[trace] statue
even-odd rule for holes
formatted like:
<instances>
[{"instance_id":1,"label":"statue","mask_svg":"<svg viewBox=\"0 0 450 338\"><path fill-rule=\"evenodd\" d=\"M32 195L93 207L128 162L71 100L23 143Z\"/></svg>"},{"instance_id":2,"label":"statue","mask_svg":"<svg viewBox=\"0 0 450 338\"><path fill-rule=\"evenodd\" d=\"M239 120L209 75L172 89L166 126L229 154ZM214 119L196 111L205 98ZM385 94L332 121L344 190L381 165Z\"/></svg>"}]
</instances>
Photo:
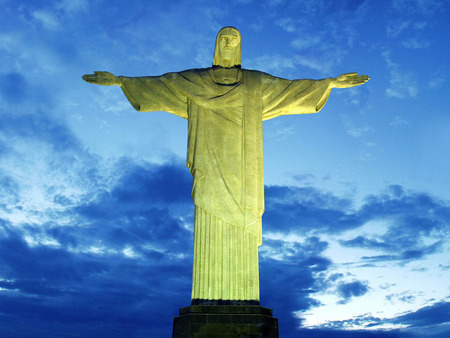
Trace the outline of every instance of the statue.
<instances>
[{"instance_id":1,"label":"statue","mask_svg":"<svg viewBox=\"0 0 450 338\"><path fill-rule=\"evenodd\" d=\"M361 85L369 80L368 76L351 73L320 80L289 80L272 76L263 72L241 69L241 35L235 27L224 27L219 32L216 39L213 67L194 69L159 76L135 77L116 76L108 72L98 71L82 77L85 81L95 84L120 86L132 106L140 112L165 111L188 120L188 138L187 165L193 178L192 195L195 207L193 280L191 305L205 304L210 305L259 305L259 283L258 246L262 244L261 218L264 211L263 157L262 121L283 115L317 113L324 106L332 88L345 88Z\"/></svg>"}]
</instances>

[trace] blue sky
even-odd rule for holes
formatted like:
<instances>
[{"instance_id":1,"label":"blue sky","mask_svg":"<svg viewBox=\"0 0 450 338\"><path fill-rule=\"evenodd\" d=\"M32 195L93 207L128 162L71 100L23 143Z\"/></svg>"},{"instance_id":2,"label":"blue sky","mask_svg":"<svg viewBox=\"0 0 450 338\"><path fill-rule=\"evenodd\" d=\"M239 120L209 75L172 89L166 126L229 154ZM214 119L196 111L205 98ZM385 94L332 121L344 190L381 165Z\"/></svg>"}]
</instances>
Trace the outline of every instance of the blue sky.
<instances>
[{"instance_id":1,"label":"blue sky","mask_svg":"<svg viewBox=\"0 0 450 338\"><path fill-rule=\"evenodd\" d=\"M279 320L281 337L372 337L439 337L450 334L450 189L450 121L448 84L450 73L450 4L449 0L335 1L302 0L158 1L55 0L41 1L0 1L0 331L14 337L169 336L179 307L190 305L193 216L190 175L185 166L187 121L164 112L138 113L129 104L119 88L95 86L82 81L81 76L94 70L107 70L117 75L140 76L211 66L216 32L225 25L236 26L242 33L242 66L290 79L305 78L319 79L355 71L372 77L366 85L350 89L335 89L320 114L283 117L264 122L266 205L260 261L261 305L273 308Z\"/></svg>"}]
</instances>

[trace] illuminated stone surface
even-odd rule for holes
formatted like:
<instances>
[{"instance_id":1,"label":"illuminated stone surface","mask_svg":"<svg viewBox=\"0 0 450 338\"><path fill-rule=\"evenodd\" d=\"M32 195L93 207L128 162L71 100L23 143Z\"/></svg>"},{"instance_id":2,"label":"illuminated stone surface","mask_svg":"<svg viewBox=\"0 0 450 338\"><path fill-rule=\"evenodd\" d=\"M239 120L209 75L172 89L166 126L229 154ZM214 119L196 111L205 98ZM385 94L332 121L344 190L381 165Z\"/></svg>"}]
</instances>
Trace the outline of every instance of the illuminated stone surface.
<instances>
[{"instance_id":1,"label":"illuminated stone surface","mask_svg":"<svg viewBox=\"0 0 450 338\"><path fill-rule=\"evenodd\" d=\"M131 104L138 111L164 111L188 119L188 141L187 164L193 177L192 197L195 205L195 220L192 304L259 304L259 285L258 246L262 244L261 219L264 209L263 154L262 121L284 115L316 113L324 106L332 88L345 88L363 84L369 80L368 76L351 73L321 80L288 80L257 71L241 69L241 39L239 31L229 26L219 31L216 41L213 67L165 74L161 76L133 77L116 76L108 72L96 72L82 77L85 81L96 84L120 86Z\"/></svg>"}]
</instances>

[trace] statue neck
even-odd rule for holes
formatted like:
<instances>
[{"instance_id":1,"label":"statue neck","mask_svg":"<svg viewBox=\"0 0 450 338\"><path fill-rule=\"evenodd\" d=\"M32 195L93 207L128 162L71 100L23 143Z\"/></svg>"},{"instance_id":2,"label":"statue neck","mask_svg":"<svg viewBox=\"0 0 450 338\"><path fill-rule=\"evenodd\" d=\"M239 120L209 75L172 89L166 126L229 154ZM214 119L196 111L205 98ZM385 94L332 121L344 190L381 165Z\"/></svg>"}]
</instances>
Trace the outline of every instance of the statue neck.
<instances>
[{"instance_id":1,"label":"statue neck","mask_svg":"<svg viewBox=\"0 0 450 338\"><path fill-rule=\"evenodd\" d=\"M235 67L231 68L215 67L213 68L214 80L214 81L219 84L234 84L240 81L241 81L242 75L242 74L239 68Z\"/></svg>"}]
</instances>

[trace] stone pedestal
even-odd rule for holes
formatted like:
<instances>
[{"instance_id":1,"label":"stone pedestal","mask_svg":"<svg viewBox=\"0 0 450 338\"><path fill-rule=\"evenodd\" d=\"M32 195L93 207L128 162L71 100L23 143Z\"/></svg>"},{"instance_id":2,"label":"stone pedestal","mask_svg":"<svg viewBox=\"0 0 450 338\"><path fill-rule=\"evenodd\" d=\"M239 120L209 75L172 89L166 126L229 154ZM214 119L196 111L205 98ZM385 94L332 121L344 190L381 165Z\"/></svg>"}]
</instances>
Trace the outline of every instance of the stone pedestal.
<instances>
[{"instance_id":1,"label":"stone pedestal","mask_svg":"<svg viewBox=\"0 0 450 338\"><path fill-rule=\"evenodd\" d=\"M278 319L272 316L272 309L258 306L248 305L193 305L189 307L180 308L179 312L179 316L174 318L173 338L220 338L244 337L253 338L278 338Z\"/></svg>"}]
</instances>

